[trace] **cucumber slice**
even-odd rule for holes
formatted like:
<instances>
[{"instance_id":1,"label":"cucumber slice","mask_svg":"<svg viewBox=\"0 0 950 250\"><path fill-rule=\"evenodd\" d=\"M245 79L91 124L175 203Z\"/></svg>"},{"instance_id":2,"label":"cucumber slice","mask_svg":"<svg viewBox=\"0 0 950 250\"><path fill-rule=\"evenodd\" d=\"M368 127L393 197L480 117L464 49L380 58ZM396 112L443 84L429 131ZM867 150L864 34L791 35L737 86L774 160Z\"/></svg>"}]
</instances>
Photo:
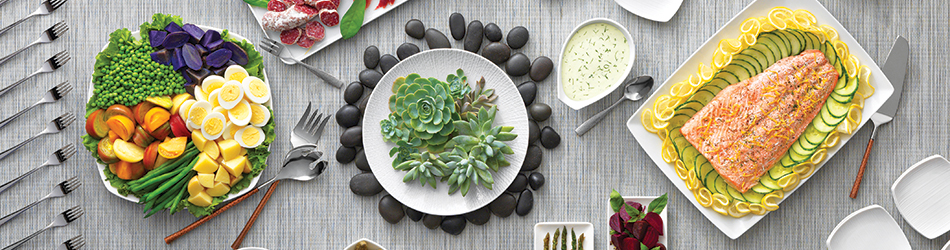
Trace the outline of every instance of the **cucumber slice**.
<instances>
[{"instance_id":1,"label":"cucumber slice","mask_svg":"<svg viewBox=\"0 0 950 250\"><path fill-rule=\"evenodd\" d=\"M787 152L778 162L781 166L786 167L791 167L795 165L796 164L795 162L791 160L790 156Z\"/></svg>"},{"instance_id":2,"label":"cucumber slice","mask_svg":"<svg viewBox=\"0 0 950 250\"><path fill-rule=\"evenodd\" d=\"M834 92L832 92L830 96L830 98L834 101L844 103L850 103L852 100L854 96L853 94L848 96L843 96ZM857 89L856 87L855 90Z\"/></svg>"},{"instance_id":3,"label":"cucumber slice","mask_svg":"<svg viewBox=\"0 0 950 250\"><path fill-rule=\"evenodd\" d=\"M763 176L760 180L760 184L765 187L772 190L778 190L783 189L778 185L777 181L773 180L772 178Z\"/></svg>"},{"instance_id":4,"label":"cucumber slice","mask_svg":"<svg viewBox=\"0 0 950 250\"><path fill-rule=\"evenodd\" d=\"M770 61L770 57L767 56L763 53L757 49L751 47L746 49L741 53L748 56L754 60L759 66L757 69L756 73L761 73L773 63L773 61Z\"/></svg>"},{"instance_id":5,"label":"cucumber slice","mask_svg":"<svg viewBox=\"0 0 950 250\"><path fill-rule=\"evenodd\" d=\"M797 31L804 35L804 37L808 39L808 41L804 49L807 50L813 49L817 49L820 47L821 43L821 39L815 34L811 32L807 31L799 31L801 30Z\"/></svg>"},{"instance_id":6,"label":"cucumber slice","mask_svg":"<svg viewBox=\"0 0 950 250\"><path fill-rule=\"evenodd\" d=\"M764 60L759 63L765 66L762 68L766 68L774 63L778 60L775 56L770 50L770 47L763 42L758 42L745 50L750 50L750 53L756 53L761 55L759 56L753 55L753 57L758 58L764 58Z\"/></svg>"},{"instance_id":7,"label":"cucumber slice","mask_svg":"<svg viewBox=\"0 0 950 250\"><path fill-rule=\"evenodd\" d=\"M837 118L830 117L830 113L826 113L825 111L820 111L819 115L812 121L811 125L813 125L819 132L826 133L833 131L837 127L837 122L835 122Z\"/></svg>"},{"instance_id":8,"label":"cucumber slice","mask_svg":"<svg viewBox=\"0 0 950 250\"><path fill-rule=\"evenodd\" d=\"M686 166L694 166L695 162L695 158L700 155L701 155L700 152L693 147L691 146L687 146L680 154L681 159L685 165Z\"/></svg>"},{"instance_id":9,"label":"cucumber slice","mask_svg":"<svg viewBox=\"0 0 950 250\"><path fill-rule=\"evenodd\" d=\"M768 33L764 33L759 36L757 43L761 43L768 48L762 51L769 51L772 55L773 60L774 58L773 64L779 60L786 57L782 51L785 49L785 45L778 37L773 34Z\"/></svg>"},{"instance_id":10,"label":"cucumber slice","mask_svg":"<svg viewBox=\"0 0 950 250\"><path fill-rule=\"evenodd\" d=\"M765 186L761 183L759 184L754 186L749 190L752 192L746 192L746 196L747 195L751 193L766 194L770 193L775 190L773 190Z\"/></svg>"},{"instance_id":11,"label":"cucumber slice","mask_svg":"<svg viewBox=\"0 0 950 250\"><path fill-rule=\"evenodd\" d=\"M763 71L765 67L762 66L757 59L746 53L746 51L752 51L748 50L743 50L743 52L738 54L734 55L731 64L736 64L744 68L751 73L758 73Z\"/></svg>"},{"instance_id":12,"label":"cucumber slice","mask_svg":"<svg viewBox=\"0 0 950 250\"><path fill-rule=\"evenodd\" d=\"M730 196L734 199L740 201L746 201L742 193L730 185L731 186L727 186L726 190L729 196Z\"/></svg>"},{"instance_id":13,"label":"cucumber slice","mask_svg":"<svg viewBox=\"0 0 950 250\"><path fill-rule=\"evenodd\" d=\"M783 177L793 173L792 169L779 166L775 166L768 171L768 174L771 179L776 181Z\"/></svg>"},{"instance_id":14,"label":"cucumber slice","mask_svg":"<svg viewBox=\"0 0 950 250\"><path fill-rule=\"evenodd\" d=\"M725 195L729 195L727 190L729 187L729 185L721 175L717 175L717 177L714 184L717 192L718 193Z\"/></svg>"},{"instance_id":15,"label":"cucumber slice","mask_svg":"<svg viewBox=\"0 0 950 250\"><path fill-rule=\"evenodd\" d=\"M798 55L801 51L801 45L803 42L797 37L790 32L788 31L781 30L776 32L776 33L786 41L789 46L789 56L794 55Z\"/></svg>"},{"instance_id":16,"label":"cucumber slice","mask_svg":"<svg viewBox=\"0 0 950 250\"><path fill-rule=\"evenodd\" d=\"M834 91L835 94L846 97L853 97L854 94L858 88L859 83L858 78L849 78L846 83L844 87L840 88L836 88Z\"/></svg>"},{"instance_id":17,"label":"cucumber slice","mask_svg":"<svg viewBox=\"0 0 950 250\"><path fill-rule=\"evenodd\" d=\"M715 169L712 166L703 156L702 158L696 160L697 165L697 169L693 172L696 172L700 180L703 180L703 184L704 182L705 184L707 177L712 177L711 173L716 173Z\"/></svg>"},{"instance_id":18,"label":"cucumber slice","mask_svg":"<svg viewBox=\"0 0 950 250\"><path fill-rule=\"evenodd\" d=\"M837 102L831 101L833 102L826 102L825 108L826 106L829 112L829 113L832 117L839 118L846 116L850 108L850 103L843 103Z\"/></svg>"},{"instance_id":19,"label":"cucumber slice","mask_svg":"<svg viewBox=\"0 0 950 250\"><path fill-rule=\"evenodd\" d=\"M793 43L792 45L793 51L792 49L793 54L799 54L803 51L806 46L807 40L801 33L796 30L792 29L787 29L782 32L784 33L789 37L794 37L794 38L799 41L797 43Z\"/></svg>"},{"instance_id":20,"label":"cucumber slice","mask_svg":"<svg viewBox=\"0 0 950 250\"><path fill-rule=\"evenodd\" d=\"M716 74L714 78L722 79L727 82L731 85L737 83L754 75L752 70L754 70L751 65L743 60L734 58L732 63L724 67Z\"/></svg>"},{"instance_id":21,"label":"cucumber slice","mask_svg":"<svg viewBox=\"0 0 950 250\"><path fill-rule=\"evenodd\" d=\"M800 137L804 139L808 144L813 145L820 145L824 141L828 134L820 132L813 126L809 125L804 131Z\"/></svg>"},{"instance_id":22,"label":"cucumber slice","mask_svg":"<svg viewBox=\"0 0 950 250\"><path fill-rule=\"evenodd\" d=\"M810 158L813 153L817 150L817 147L809 149L804 148L800 141L795 141L790 148L789 153L790 159L796 163L802 162Z\"/></svg>"},{"instance_id":23,"label":"cucumber slice","mask_svg":"<svg viewBox=\"0 0 950 250\"><path fill-rule=\"evenodd\" d=\"M830 64L835 65L839 60L837 53L836 53L832 44L828 42L824 42L819 48L819 50L824 53ZM839 71L839 75L843 74L847 74L846 73L840 72Z\"/></svg>"},{"instance_id":24,"label":"cucumber slice","mask_svg":"<svg viewBox=\"0 0 950 250\"><path fill-rule=\"evenodd\" d=\"M760 203L763 198L765 194L760 193L756 192L747 192L742 194L746 201L752 204L756 204ZM768 190L768 189L761 185L756 185L763 188L764 189Z\"/></svg>"},{"instance_id":25,"label":"cucumber slice","mask_svg":"<svg viewBox=\"0 0 950 250\"><path fill-rule=\"evenodd\" d=\"M710 171L704 178L704 186L712 193L717 193L716 186L715 188L716 179L721 178L717 172L715 171Z\"/></svg>"},{"instance_id":26,"label":"cucumber slice","mask_svg":"<svg viewBox=\"0 0 950 250\"><path fill-rule=\"evenodd\" d=\"M780 52L778 58L783 58L787 57L791 55L791 46L787 40L781 35L777 34L777 31L767 33L763 33L764 37L771 39L777 44L779 45Z\"/></svg>"}]
</instances>

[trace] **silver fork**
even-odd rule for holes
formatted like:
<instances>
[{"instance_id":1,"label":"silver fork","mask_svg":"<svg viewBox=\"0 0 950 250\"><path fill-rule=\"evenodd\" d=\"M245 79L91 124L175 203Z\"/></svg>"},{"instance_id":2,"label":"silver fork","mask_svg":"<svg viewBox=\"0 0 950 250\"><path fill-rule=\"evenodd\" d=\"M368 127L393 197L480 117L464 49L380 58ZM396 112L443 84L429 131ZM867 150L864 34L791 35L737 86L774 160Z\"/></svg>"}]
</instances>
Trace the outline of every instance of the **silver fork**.
<instances>
[{"instance_id":1,"label":"silver fork","mask_svg":"<svg viewBox=\"0 0 950 250\"><path fill-rule=\"evenodd\" d=\"M317 110L314 110L312 114L311 111L312 103L310 103L304 113L296 124L291 134L292 140L292 146L297 147L304 145L316 145L320 138L323 130L331 117L329 114L325 116Z\"/></svg>"},{"instance_id":2,"label":"silver fork","mask_svg":"<svg viewBox=\"0 0 950 250\"><path fill-rule=\"evenodd\" d=\"M76 250L80 249L85 245L85 241L82 235L80 234L66 241L56 249L59 250Z\"/></svg>"},{"instance_id":3,"label":"silver fork","mask_svg":"<svg viewBox=\"0 0 950 250\"><path fill-rule=\"evenodd\" d=\"M1 29L0 30L0 35L1 35L10 29L18 24L31 18L37 16L43 16L48 15L65 4L66 0L47 0L42 2L40 7L35 10L34 12L27 16L18 20L7 26ZM1 4L5 3L5 1L0 3Z\"/></svg>"},{"instance_id":4,"label":"silver fork","mask_svg":"<svg viewBox=\"0 0 950 250\"><path fill-rule=\"evenodd\" d=\"M276 56L285 60L291 60L297 64L302 66L314 74L322 79L326 82L337 88L342 88L344 83L326 72L307 64L300 61L295 58L287 56L280 56L285 47L284 45L276 41L266 37L264 37L261 44L259 44L262 49Z\"/></svg>"},{"instance_id":5,"label":"silver fork","mask_svg":"<svg viewBox=\"0 0 950 250\"><path fill-rule=\"evenodd\" d=\"M49 225L42 229L8 246L3 248L2 250L7 250L14 249L20 246L26 242L34 238L38 235L52 228L65 226L72 222L76 220L84 214L84 210L79 206L77 205L59 214Z\"/></svg>"},{"instance_id":6,"label":"silver fork","mask_svg":"<svg viewBox=\"0 0 950 250\"><path fill-rule=\"evenodd\" d=\"M0 65L1 65L20 53L33 46L40 44L44 44L49 43L64 35L69 28L66 24L65 20L58 23L47 29L41 34L39 38L30 44L22 48L17 50L10 54L0 59Z\"/></svg>"},{"instance_id":7,"label":"silver fork","mask_svg":"<svg viewBox=\"0 0 950 250\"><path fill-rule=\"evenodd\" d=\"M30 106L18 112L11 116L0 121L0 129L28 111L39 105L44 104L51 103L56 101L62 98L67 94L73 89L72 85L67 81L53 87L45 94L43 98Z\"/></svg>"},{"instance_id":8,"label":"silver fork","mask_svg":"<svg viewBox=\"0 0 950 250\"><path fill-rule=\"evenodd\" d=\"M66 128L70 125L76 120L76 116L70 113L66 113L51 121L47 126L45 130L29 138L10 148L0 152L0 159L4 158L11 154L19 148L43 135L49 134L53 134L58 133Z\"/></svg>"},{"instance_id":9,"label":"silver fork","mask_svg":"<svg viewBox=\"0 0 950 250\"><path fill-rule=\"evenodd\" d=\"M24 178L39 170L48 166L55 166L60 165L75 154L77 152L76 148L73 144L69 144L54 152L48 159L45 163L1 185L0 186L0 193L4 192L7 189L17 183Z\"/></svg>"},{"instance_id":10,"label":"silver fork","mask_svg":"<svg viewBox=\"0 0 950 250\"><path fill-rule=\"evenodd\" d=\"M63 197L76 189L82 185L81 181L78 178L78 176L74 176L62 182L55 186L53 191L52 191L46 196L41 199L34 202L14 212L4 216L0 218L0 226L11 220L17 216L30 209L42 202L49 199Z\"/></svg>"},{"instance_id":11,"label":"silver fork","mask_svg":"<svg viewBox=\"0 0 950 250\"><path fill-rule=\"evenodd\" d=\"M45 64L36 71L30 75L24 78L17 81L10 85L0 89L0 96L4 95L11 90L24 82L29 79L38 75L52 72L66 64L70 59L69 53L65 50L61 52L48 59Z\"/></svg>"}]
</instances>

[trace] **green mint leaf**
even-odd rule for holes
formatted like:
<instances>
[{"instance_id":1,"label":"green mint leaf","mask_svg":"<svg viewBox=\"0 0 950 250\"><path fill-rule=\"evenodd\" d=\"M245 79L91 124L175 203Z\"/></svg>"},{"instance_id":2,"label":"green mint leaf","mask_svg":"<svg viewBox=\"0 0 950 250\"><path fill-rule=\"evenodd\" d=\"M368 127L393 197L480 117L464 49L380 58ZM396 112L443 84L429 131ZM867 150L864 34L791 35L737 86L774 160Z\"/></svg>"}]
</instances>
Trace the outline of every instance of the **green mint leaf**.
<instances>
[{"instance_id":1,"label":"green mint leaf","mask_svg":"<svg viewBox=\"0 0 950 250\"><path fill-rule=\"evenodd\" d=\"M668 200L667 194L665 194L653 200L648 206L646 211L649 212L653 212L658 214L662 212L667 204Z\"/></svg>"},{"instance_id":2,"label":"green mint leaf","mask_svg":"<svg viewBox=\"0 0 950 250\"><path fill-rule=\"evenodd\" d=\"M625 204L624 203L623 199L619 192L615 191L617 190L612 190L610 194L610 201L611 207L612 209L615 213L620 211L621 205Z\"/></svg>"}]
</instances>

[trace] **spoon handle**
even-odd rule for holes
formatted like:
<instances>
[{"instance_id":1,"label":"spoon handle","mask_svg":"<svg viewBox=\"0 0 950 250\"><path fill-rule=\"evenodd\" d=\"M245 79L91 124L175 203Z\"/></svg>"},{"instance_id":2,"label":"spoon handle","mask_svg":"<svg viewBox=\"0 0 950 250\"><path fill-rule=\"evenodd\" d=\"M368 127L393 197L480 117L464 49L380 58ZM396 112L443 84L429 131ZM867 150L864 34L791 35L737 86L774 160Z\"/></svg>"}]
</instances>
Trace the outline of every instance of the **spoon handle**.
<instances>
[{"instance_id":1,"label":"spoon handle","mask_svg":"<svg viewBox=\"0 0 950 250\"><path fill-rule=\"evenodd\" d=\"M587 120L575 129L575 133L579 136L583 135L591 129L598 124L605 118L607 114L626 100L626 98L622 98L604 110L596 114Z\"/></svg>"},{"instance_id":2,"label":"spoon handle","mask_svg":"<svg viewBox=\"0 0 950 250\"><path fill-rule=\"evenodd\" d=\"M257 207L252 214L245 226L242 230L239 235L231 245L232 249L239 249L243 241L250 229L253 225L263 209L266 204L268 203L269 199L275 190L280 181L278 180L273 183L265 194Z\"/></svg>"},{"instance_id":3,"label":"spoon handle","mask_svg":"<svg viewBox=\"0 0 950 250\"><path fill-rule=\"evenodd\" d=\"M260 190L259 188L256 188L243 195L237 198L224 206L219 208L211 214L200 219L187 226L179 231L172 234L164 238L165 244L171 244L172 242L213 218L217 216L230 208L240 203Z\"/></svg>"}]
</instances>

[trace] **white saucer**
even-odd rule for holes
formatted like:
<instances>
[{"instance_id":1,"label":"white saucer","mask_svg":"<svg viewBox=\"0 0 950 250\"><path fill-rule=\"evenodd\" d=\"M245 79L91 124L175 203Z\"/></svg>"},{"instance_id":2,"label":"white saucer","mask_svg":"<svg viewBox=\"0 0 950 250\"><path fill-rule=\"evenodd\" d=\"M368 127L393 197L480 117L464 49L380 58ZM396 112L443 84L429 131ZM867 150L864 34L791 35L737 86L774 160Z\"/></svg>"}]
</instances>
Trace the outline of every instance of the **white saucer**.
<instances>
[{"instance_id":1,"label":"white saucer","mask_svg":"<svg viewBox=\"0 0 950 250\"><path fill-rule=\"evenodd\" d=\"M615 0L615 2L628 11L641 17L658 22L667 22L674 16L682 4L683 0Z\"/></svg>"},{"instance_id":2,"label":"white saucer","mask_svg":"<svg viewBox=\"0 0 950 250\"><path fill-rule=\"evenodd\" d=\"M834 250L862 250L871 249L908 250L912 249L907 239L898 225L887 211L880 206L875 204L858 210L845 217L835 228L829 236L826 242L829 249Z\"/></svg>"},{"instance_id":3,"label":"white saucer","mask_svg":"<svg viewBox=\"0 0 950 250\"><path fill-rule=\"evenodd\" d=\"M950 161L939 155L933 155L918 162L903 173L894 183L891 188L892 194L899 212L907 223L921 234L929 239L935 239L950 230L950 213L945 212L950 206L950 181Z\"/></svg>"}]
</instances>

